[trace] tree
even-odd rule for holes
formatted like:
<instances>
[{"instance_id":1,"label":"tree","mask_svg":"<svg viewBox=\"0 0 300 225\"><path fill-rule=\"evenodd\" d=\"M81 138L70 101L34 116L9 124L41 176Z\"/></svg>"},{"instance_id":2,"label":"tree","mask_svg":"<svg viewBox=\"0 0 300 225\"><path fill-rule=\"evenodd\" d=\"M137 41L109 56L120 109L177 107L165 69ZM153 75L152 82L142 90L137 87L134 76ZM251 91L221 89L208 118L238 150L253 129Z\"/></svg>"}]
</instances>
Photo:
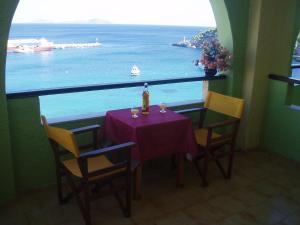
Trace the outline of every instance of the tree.
<instances>
[{"instance_id":1,"label":"tree","mask_svg":"<svg viewBox=\"0 0 300 225\"><path fill-rule=\"evenodd\" d=\"M199 33L193 36L191 40L191 44L197 48L201 48L202 45L205 40L212 39L217 39L217 29L215 28L211 28L213 29L209 29L205 31Z\"/></svg>"}]
</instances>

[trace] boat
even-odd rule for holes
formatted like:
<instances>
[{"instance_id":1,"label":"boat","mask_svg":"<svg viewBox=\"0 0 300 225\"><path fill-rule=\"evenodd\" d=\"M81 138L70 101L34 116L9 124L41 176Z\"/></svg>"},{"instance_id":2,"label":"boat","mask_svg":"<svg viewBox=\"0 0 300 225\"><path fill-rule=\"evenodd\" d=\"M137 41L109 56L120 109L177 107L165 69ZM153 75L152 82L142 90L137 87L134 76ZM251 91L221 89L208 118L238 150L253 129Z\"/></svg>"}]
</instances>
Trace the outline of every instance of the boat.
<instances>
[{"instance_id":1,"label":"boat","mask_svg":"<svg viewBox=\"0 0 300 225\"><path fill-rule=\"evenodd\" d=\"M53 42L49 42L47 39L43 38L42 37L39 41L38 45L34 46L33 49L34 52L48 51L52 51L50 50L54 49L54 44Z\"/></svg>"},{"instance_id":2,"label":"boat","mask_svg":"<svg viewBox=\"0 0 300 225\"><path fill-rule=\"evenodd\" d=\"M183 47L191 48L195 48L197 47L193 45L190 40L186 39L185 36L184 36L182 41L180 41L176 43L172 44L172 46Z\"/></svg>"},{"instance_id":3,"label":"boat","mask_svg":"<svg viewBox=\"0 0 300 225\"><path fill-rule=\"evenodd\" d=\"M16 47L13 51L15 53L33 53L34 51L32 48L26 45L20 45Z\"/></svg>"},{"instance_id":4,"label":"boat","mask_svg":"<svg viewBox=\"0 0 300 225\"><path fill-rule=\"evenodd\" d=\"M131 74L132 76L136 76L140 75L140 69L135 65L134 64L131 70Z\"/></svg>"}]
</instances>

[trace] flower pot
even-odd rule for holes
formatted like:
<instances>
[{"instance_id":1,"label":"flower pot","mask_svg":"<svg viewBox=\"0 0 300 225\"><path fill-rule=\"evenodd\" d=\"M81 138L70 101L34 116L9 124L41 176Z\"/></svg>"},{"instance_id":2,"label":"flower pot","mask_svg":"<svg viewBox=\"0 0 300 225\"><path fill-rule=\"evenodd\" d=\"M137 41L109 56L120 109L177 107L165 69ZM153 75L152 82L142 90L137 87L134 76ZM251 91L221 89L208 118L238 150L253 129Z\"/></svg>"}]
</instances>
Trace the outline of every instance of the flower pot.
<instances>
[{"instance_id":1,"label":"flower pot","mask_svg":"<svg viewBox=\"0 0 300 225\"><path fill-rule=\"evenodd\" d=\"M205 76L211 77L212 76L216 75L217 73L217 69L215 68L210 68L204 67Z\"/></svg>"}]
</instances>

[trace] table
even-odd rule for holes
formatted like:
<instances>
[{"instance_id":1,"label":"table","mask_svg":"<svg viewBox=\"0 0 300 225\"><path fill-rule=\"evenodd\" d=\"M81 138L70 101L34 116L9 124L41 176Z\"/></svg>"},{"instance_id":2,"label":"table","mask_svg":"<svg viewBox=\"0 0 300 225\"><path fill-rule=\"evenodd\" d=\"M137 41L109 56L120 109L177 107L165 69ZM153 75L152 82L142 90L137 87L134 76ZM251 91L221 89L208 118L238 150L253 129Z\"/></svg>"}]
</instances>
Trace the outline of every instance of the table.
<instances>
[{"instance_id":1,"label":"table","mask_svg":"<svg viewBox=\"0 0 300 225\"><path fill-rule=\"evenodd\" d=\"M109 111L106 114L103 132L104 137L107 138L117 144L130 141L134 141L136 145L132 150L132 158L140 162L140 166L137 168L136 195L141 196L141 180L142 166L145 161L155 158L168 155L177 154L179 159L177 174L177 186L183 186L183 165L185 152L194 155L197 153L197 149L191 120L184 116L167 109L165 113L159 113L159 106L150 106L150 115L141 115L141 109L138 115L140 117L132 119L130 109L124 109Z\"/></svg>"}]
</instances>

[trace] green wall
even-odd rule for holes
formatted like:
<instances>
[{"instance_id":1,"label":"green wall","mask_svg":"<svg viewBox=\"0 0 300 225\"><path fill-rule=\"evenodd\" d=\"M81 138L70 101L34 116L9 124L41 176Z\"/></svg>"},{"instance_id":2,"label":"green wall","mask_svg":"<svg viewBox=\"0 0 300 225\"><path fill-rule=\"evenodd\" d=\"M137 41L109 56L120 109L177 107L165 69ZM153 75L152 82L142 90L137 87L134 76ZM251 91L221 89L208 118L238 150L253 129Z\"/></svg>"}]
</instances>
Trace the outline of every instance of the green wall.
<instances>
[{"instance_id":1,"label":"green wall","mask_svg":"<svg viewBox=\"0 0 300 225\"><path fill-rule=\"evenodd\" d=\"M245 56L248 31L249 4L249 0L225 0L226 6L230 20L232 36L233 46L233 57L234 59L233 64L233 74L229 78L228 94L238 97L242 97L242 85L244 76L245 64Z\"/></svg>"},{"instance_id":2,"label":"green wall","mask_svg":"<svg viewBox=\"0 0 300 225\"><path fill-rule=\"evenodd\" d=\"M300 140L299 136L300 130L300 111L292 110L286 104L287 84L281 82L275 81L270 81L270 84L268 93L269 97L265 117L264 130L262 140L262 145L271 151L278 153L287 157L295 160L300 161Z\"/></svg>"},{"instance_id":3,"label":"green wall","mask_svg":"<svg viewBox=\"0 0 300 225\"><path fill-rule=\"evenodd\" d=\"M10 126L12 151L13 155L14 169L16 181L16 188L18 192L23 192L28 190L46 185L53 184L55 181L55 167L53 154L40 121L39 99L36 97L33 98L19 99L8 101L8 106ZM89 119L80 121L57 124L56 126L67 128L81 127L86 125L97 124L101 123L100 119Z\"/></svg>"},{"instance_id":4,"label":"green wall","mask_svg":"<svg viewBox=\"0 0 300 225\"><path fill-rule=\"evenodd\" d=\"M242 97L242 86L244 70L245 56L247 37L249 6L249 1L247 0L239 1L241 0L227 0L223 1L217 0L210 0L213 10L218 29L218 33L220 38L221 43L233 53L233 63L231 71L227 72L226 87L227 87L224 93L238 97ZM213 85L213 87L209 89L218 90L220 89L215 89Z\"/></svg>"},{"instance_id":5,"label":"green wall","mask_svg":"<svg viewBox=\"0 0 300 225\"><path fill-rule=\"evenodd\" d=\"M251 0L249 7L249 13L248 36L246 48L246 57L245 70L243 84L243 97L246 101L245 119L242 121L241 132L241 145L247 149L255 148L260 145L267 146L268 144L264 138L265 132L265 128L271 126L271 124L266 124L266 118L277 111L270 111L268 106L271 100L276 93L270 95L268 91L271 82L268 78L269 73L285 74L289 74L291 59L291 54L294 44L294 31L297 12L296 11L297 0L286 1L276 0Z\"/></svg>"},{"instance_id":6,"label":"green wall","mask_svg":"<svg viewBox=\"0 0 300 225\"><path fill-rule=\"evenodd\" d=\"M12 0L10 1L0 1L0 166L0 178L1 182L0 189L0 203L8 200L14 197L15 193L14 176L14 172L12 156L11 151L10 138L8 118L7 105L5 93L5 68L6 50L6 46L9 29L10 21L14 10L14 6L18 3L16 1Z\"/></svg>"},{"instance_id":7,"label":"green wall","mask_svg":"<svg viewBox=\"0 0 300 225\"><path fill-rule=\"evenodd\" d=\"M11 139L11 143L14 165L14 169L16 181L16 189L18 192L32 188L38 187L45 184L53 183L55 178L54 175L55 168L53 162L53 158L43 129L40 122L39 102L37 98L26 98L28 99L8 100L8 108L10 125Z\"/></svg>"},{"instance_id":8,"label":"green wall","mask_svg":"<svg viewBox=\"0 0 300 225\"><path fill-rule=\"evenodd\" d=\"M263 127L264 127L261 142L261 144L269 150L283 155L289 158L300 161L300 140L299 136L300 130L300 111L294 110L288 107L287 103L291 103L287 99L290 92L293 92L294 103L299 103L300 94L299 91L299 87L290 87L285 83L269 80L268 94ZM287 75L291 74L289 66L290 65L292 52L297 35L300 29L300 1L292 1L295 7L286 9L284 8L285 2L280 3L281 5L282 15L275 21L277 29L281 31L276 33L276 42L273 46L277 52L274 51L272 56L273 62L270 66L270 72L277 74ZM291 24L290 30L287 31L286 24Z\"/></svg>"}]
</instances>

